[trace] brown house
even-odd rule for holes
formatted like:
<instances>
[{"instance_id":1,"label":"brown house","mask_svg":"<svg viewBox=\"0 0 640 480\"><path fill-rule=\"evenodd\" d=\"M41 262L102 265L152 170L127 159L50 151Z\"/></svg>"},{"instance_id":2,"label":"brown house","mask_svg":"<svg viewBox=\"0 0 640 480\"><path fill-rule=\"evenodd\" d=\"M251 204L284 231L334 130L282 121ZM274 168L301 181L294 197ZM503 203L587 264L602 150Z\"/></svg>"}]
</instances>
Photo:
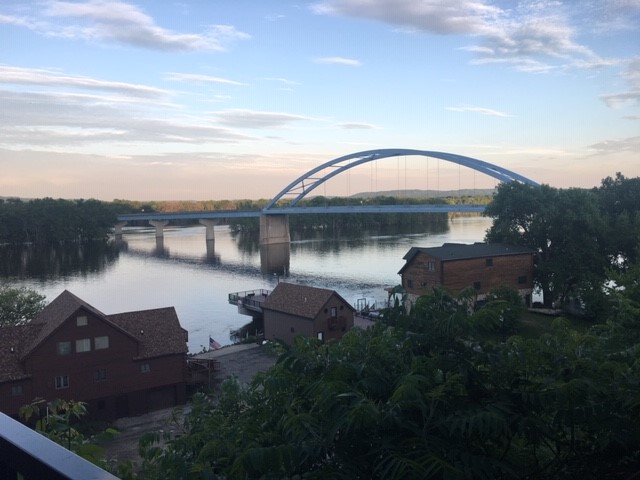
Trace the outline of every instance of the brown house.
<instances>
[{"instance_id":1,"label":"brown house","mask_svg":"<svg viewBox=\"0 0 640 480\"><path fill-rule=\"evenodd\" d=\"M16 417L20 407L39 397L49 401L57 398L87 402L90 417L107 419L139 414L156 409L173 406L185 402L186 376L187 332L180 325L174 307L106 315L66 290L27 325L0 328L0 411Z\"/></svg>"},{"instance_id":2,"label":"brown house","mask_svg":"<svg viewBox=\"0 0 640 480\"><path fill-rule=\"evenodd\" d=\"M279 339L290 345L296 336L300 335L317 338L323 341L341 338L345 332L351 329L354 323L354 308L336 292L331 290L282 282L268 295L263 305L264 325L265 340Z\"/></svg>"},{"instance_id":3,"label":"brown house","mask_svg":"<svg viewBox=\"0 0 640 480\"><path fill-rule=\"evenodd\" d=\"M425 248L413 247L403 258L407 261L400 271L402 285L413 302L417 297L430 293L434 287L442 287L454 294L470 286L477 292L478 300L482 300L490 291L499 286L506 286L518 291L525 301L526 305L530 305L533 286L533 265L534 251L526 247L501 244L489 244L485 243L463 244L446 243L440 247Z\"/></svg>"}]
</instances>

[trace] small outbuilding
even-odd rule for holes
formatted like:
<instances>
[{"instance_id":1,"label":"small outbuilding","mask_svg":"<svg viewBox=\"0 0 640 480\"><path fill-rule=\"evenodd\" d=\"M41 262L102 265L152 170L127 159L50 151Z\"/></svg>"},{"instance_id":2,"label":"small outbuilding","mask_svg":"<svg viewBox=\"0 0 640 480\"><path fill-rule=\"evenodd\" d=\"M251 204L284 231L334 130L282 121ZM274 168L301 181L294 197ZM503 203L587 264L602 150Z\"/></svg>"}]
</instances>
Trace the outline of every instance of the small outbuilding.
<instances>
[{"instance_id":1,"label":"small outbuilding","mask_svg":"<svg viewBox=\"0 0 640 480\"><path fill-rule=\"evenodd\" d=\"M500 286L506 286L519 292L527 306L531 306L531 297L533 289L534 259L535 251L527 247L502 244L480 243L468 244L446 243L441 246L428 248L412 247L403 258L406 262L399 272L401 276L401 282L411 301L432 291L433 287L441 287L454 294L470 287L475 290L480 301L492 290Z\"/></svg>"},{"instance_id":2,"label":"small outbuilding","mask_svg":"<svg viewBox=\"0 0 640 480\"><path fill-rule=\"evenodd\" d=\"M291 345L295 337L299 335L316 338L322 341L335 340L339 339L354 326L354 308L336 292L332 290L284 282L280 282L276 287L267 297L262 307L263 311L265 339L272 340L279 339Z\"/></svg>"}]
</instances>

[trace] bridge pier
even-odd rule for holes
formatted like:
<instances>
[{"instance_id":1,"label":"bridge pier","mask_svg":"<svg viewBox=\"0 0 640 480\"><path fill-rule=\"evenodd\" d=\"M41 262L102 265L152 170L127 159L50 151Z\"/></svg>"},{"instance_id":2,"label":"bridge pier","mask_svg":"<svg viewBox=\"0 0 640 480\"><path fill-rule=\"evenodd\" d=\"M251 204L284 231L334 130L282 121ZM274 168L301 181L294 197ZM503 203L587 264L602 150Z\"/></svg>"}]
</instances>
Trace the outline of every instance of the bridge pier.
<instances>
[{"instance_id":1,"label":"bridge pier","mask_svg":"<svg viewBox=\"0 0 640 480\"><path fill-rule=\"evenodd\" d=\"M214 227L218 223L217 220L213 219L199 219L199 223L204 226L206 227L206 242L215 240Z\"/></svg>"},{"instance_id":2,"label":"bridge pier","mask_svg":"<svg viewBox=\"0 0 640 480\"><path fill-rule=\"evenodd\" d=\"M272 245L285 243L289 245L290 239L288 215L284 214L264 214L260 216L260 245Z\"/></svg>"},{"instance_id":3,"label":"bridge pier","mask_svg":"<svg viewBox=\"0 0 640 480\"><path fill-rule=\"evenodd\" d=\"M163 232L164 227L168 225L169 221L167 220L149 220L149 224L155 227L156 233L155 232L156 239L164 237Z\"/></svg>"},{"instance_id":4,"label":"bridge pier","mask_svg":"<svg viewBox=\"0 0 640 480\"><path fill-rule=\"evenodd\" d=\"M129 222L123 221L115 223L114 232L116 238L121 238L123 234L123 227Z\"/></svg>"}]
</instances>

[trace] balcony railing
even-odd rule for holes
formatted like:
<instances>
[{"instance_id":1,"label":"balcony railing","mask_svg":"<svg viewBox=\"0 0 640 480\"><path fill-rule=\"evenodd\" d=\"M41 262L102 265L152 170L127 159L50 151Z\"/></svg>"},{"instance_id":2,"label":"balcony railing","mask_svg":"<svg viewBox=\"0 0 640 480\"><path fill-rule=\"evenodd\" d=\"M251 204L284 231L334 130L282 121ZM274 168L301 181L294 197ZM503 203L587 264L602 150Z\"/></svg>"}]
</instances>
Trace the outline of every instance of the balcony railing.
<instances>
[{"instance_id":1,"label":"balcony railing","mask_svg":"<svg viewBox=\"0 0 640 480\"><path fill-rule=\"evenodd\" d=\"M54 480L70 479L77 480L118 480L116 477L19 422L0 412L0 478L10 480L16 480L20 479L29 480L49 479Z\"/></svg>"}]
</instances>

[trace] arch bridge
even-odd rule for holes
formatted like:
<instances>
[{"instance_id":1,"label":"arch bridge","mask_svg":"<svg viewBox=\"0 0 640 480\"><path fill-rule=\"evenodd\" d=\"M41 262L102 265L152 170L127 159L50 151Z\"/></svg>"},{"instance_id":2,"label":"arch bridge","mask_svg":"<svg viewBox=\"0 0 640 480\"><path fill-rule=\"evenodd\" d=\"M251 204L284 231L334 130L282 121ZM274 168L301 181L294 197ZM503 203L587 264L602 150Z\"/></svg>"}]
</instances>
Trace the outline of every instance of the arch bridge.
<instances>
[{"instance_id":1,"label":"arch bridge","mask_svg":"<svg viewBox=\"0 0 640 480\"><path fill-rule=\"evenodd\" d=\"M303 174L284 188L260 211L232 211L188 212L165 214L137 214L119 215L115 233L121 235L123 226L129 221L146 220L156 227L156 237L161 239L163 227L171 220L186 219L199 220L206 228L206 240L214 240L213 225L225 219L255 217L260 217L260 245L269 245L290 242L288 215L295 214L324 213L421 213L478 212L484 211L484 205L403 205L320 207L301 207L297 206L302 199L328 180L357 166L386 158L404 156L420 156L434 158L467 167L496 179L501 182L518 182L538 186L537 182L505 168L471 157L445 152L410 149L378 149L358 152L343 156L324 163ZM278 206L278 202L292 198L285 206Z\"/></svg>"}]
</instances>

